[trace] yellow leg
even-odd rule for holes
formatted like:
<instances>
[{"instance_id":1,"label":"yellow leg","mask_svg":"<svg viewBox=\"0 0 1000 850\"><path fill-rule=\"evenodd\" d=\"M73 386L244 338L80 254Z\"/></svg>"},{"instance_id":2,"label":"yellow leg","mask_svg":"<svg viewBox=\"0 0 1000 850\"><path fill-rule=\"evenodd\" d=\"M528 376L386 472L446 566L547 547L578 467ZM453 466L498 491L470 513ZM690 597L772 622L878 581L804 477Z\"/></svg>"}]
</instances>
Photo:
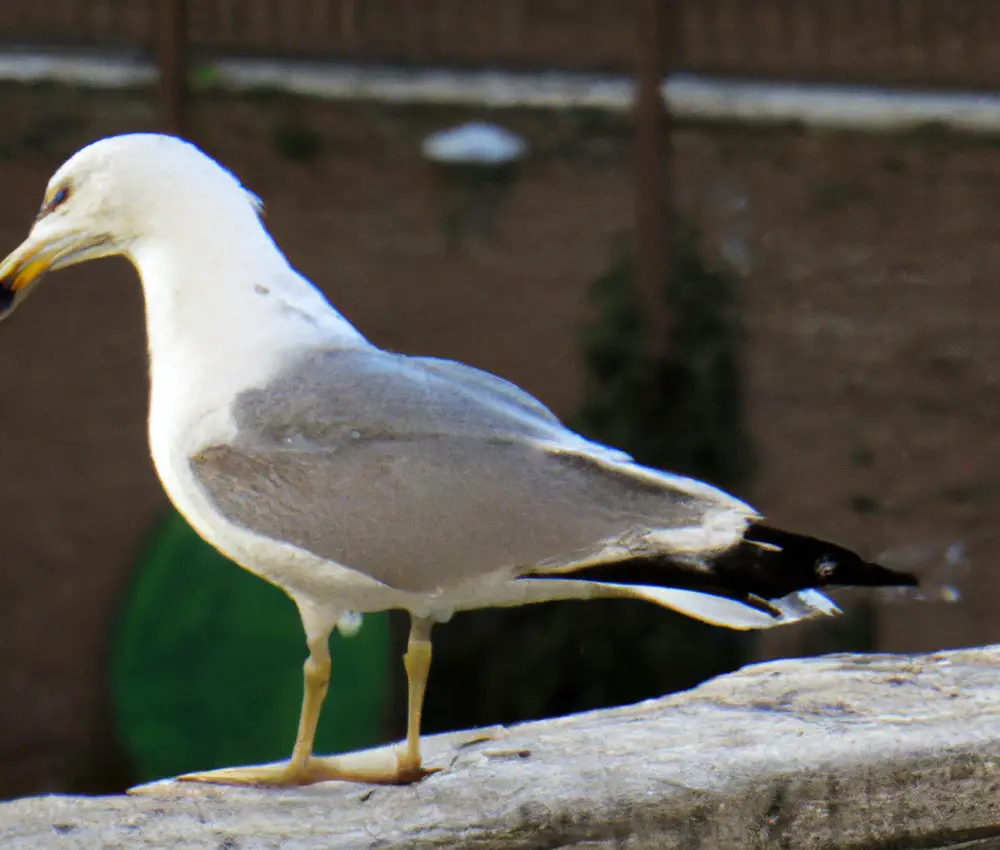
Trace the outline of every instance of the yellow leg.
<instances>
[{"instance_id":1,"label":"yellow leg","mask_svg":"<svg viewBox=\"0 0 1000 850\"><path fill-rule=\"evenodd\" d=\"M329 631L309 636L310 655L304 666L304 693L297 737L291 758L286 763L229 768L183 775L177 780L216 784L284 787L306 785L322 781L339 780L388 784L406 784L414 782L435 771L422 766L420 750L420 718L431 660L431 621L413 618L404 663L408 679L408 707L407 738L402 749L394 753L387 751L369 751L319 758L312 755L315 732L330 678ZM304 617L308 634L310 632L308 619Z\"/></svg>"},{"instance_id":2,"label":"yellow leg","mask_svg":"<svg viewBox=\"0 0 1000 850\"><path fill-rule=\"evenodd\" d=\"M304 692L296 740L288 766L289 774L300 776L308 774L308 767L312 756L316 730L321 711L328 689L331 667L328 640L324 639L310 648L310 654L304 665Z\"/></svg>"},{"instance_id":3,"label":"yellow leg","mask_svg":"<svg viewBox=\"0 0 1000 850\"><path fill-rule=\"evenodd\" d=\"M434 622L412 617L407 649L404 659L408 685L407 735L402 751L397 753L397 764L400 782L416 781L432 771L423 768L420 749L420 731L422 710L432 657L431 630Z\"/></svg>"}]
</instances>

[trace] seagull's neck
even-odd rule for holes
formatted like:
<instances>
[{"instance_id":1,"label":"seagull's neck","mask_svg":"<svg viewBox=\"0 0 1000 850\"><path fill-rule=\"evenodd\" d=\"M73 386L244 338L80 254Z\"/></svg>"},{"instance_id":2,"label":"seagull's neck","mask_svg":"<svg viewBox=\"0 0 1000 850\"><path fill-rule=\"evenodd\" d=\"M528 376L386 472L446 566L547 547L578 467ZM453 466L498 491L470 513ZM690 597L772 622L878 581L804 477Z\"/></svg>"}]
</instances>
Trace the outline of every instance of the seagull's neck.
<instances>
[{"instance_id":1,"label":"seagull's neck","mask_svg":"<svg viewBox=\"0 0 1000 850\"><path fill-rule=\"evenodd\" d=\"M236 391L266 379L279 362L283 351L314 345L354 347L367 344L362 336L341 316L310 283L294 271L254 216L252 221L229 222L222 232L218 226L198 227L194 222L167 237L149 237L136 242L129 254L140 275L144 289L153 396L180 394L184 385L205 385L206 378L220 390Z\"/></svg>"}]
</instances>

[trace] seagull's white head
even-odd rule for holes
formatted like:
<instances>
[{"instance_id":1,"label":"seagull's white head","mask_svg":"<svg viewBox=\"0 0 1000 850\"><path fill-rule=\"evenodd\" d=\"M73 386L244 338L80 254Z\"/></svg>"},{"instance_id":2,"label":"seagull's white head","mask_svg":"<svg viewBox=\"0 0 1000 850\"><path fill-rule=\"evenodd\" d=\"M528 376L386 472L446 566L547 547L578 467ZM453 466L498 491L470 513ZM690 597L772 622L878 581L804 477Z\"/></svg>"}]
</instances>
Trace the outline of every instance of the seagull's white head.
<instances>
[{"instance_id":1,"label":"seagull's white head","mask_svg":"<svg viewBox=\"0 0 1000 850\"><path fill-rule=\"evenodd\" d=\"M124 255L132 259L141 242L168 234L196 234L226 221L231 226L246 222L259 231L257 217L261 202L243 188L237 178L193 145L175 137L156 134L128 134L101 139L75 153L50 179L39 214L26 240L0 264L0 319L12 311L46 272L103 256Z\"/></svg>"}]
</instances>

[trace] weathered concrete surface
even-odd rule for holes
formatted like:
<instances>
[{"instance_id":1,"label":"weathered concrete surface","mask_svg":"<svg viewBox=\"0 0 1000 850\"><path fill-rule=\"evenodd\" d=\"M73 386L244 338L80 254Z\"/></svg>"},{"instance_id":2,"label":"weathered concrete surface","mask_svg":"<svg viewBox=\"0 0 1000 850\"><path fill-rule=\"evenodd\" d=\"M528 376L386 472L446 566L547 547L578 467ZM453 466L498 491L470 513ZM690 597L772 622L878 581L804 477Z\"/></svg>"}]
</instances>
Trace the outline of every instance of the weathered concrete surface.
<instances>
[{"instance_id":1,"label":"weathered concrete surface","mask_svg":"<svg viewBox=\"0 0 1000 850\"><path fill-rule=\"evenodd\" d=\"M335 783L288 791L241 790L163 783L134 796L100 798L32 797L0 805L0 846L6 850L46 848L322 848L453 847L695 850L699 848L916 848L1000 846L1000 646L922 656L837 656L759 664L677 696L629 707L497 730L495 739L460 746L444 735L428 740L429 761L447 768L414 787L388 788Z\"/></svg>"}]
</instances>

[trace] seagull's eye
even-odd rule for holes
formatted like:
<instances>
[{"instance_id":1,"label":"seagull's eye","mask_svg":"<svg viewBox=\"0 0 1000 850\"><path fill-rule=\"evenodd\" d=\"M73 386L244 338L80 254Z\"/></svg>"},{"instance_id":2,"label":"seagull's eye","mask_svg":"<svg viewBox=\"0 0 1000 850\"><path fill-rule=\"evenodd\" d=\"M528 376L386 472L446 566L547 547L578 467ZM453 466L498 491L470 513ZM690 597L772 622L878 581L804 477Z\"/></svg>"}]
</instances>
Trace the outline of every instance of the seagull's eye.
<instances>
[{"instance_id":1,"label":"seagull's eye","mask_svg":"<svg viewBox=\"0 0 1000 850\"><path fill-rule=\"evenodd\" d=\"M44 203L39 213L38 218L40 219L56 210L66 202L70 196L70 190L68 186L62 186Z\"/></svg>"}]
</instances>

